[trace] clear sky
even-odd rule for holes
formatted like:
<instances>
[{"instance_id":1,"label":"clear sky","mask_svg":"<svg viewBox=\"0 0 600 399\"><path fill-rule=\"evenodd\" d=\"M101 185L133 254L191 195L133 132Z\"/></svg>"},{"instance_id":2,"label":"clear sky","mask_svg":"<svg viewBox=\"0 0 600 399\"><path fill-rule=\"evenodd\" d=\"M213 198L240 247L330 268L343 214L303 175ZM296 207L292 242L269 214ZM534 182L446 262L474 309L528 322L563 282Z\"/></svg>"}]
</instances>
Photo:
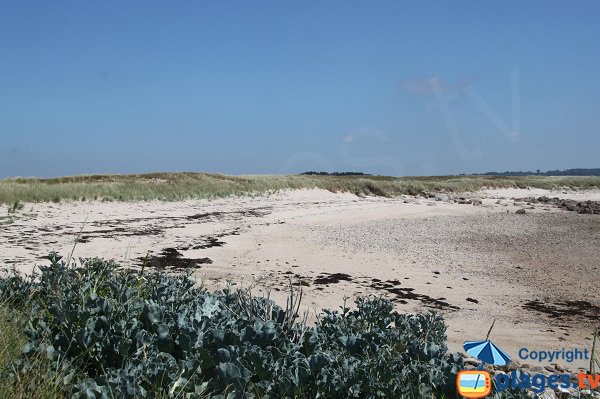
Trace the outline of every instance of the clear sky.
<instances>
[{"instance_id":1,"label":"clear sky","mask_svg":"<svg viewBox=\"0 0 600 399\"><path fill-rule=\"evenodd\" d=\"M355 171L395 175L419 175L600 166L600 1L447 1L238 1L153 1L39 2L0 0L0 176L51 176L93 173L131 173L155 171L203 171L233 174L294 173L308 170Z\"/></svg>"}]
</instances>

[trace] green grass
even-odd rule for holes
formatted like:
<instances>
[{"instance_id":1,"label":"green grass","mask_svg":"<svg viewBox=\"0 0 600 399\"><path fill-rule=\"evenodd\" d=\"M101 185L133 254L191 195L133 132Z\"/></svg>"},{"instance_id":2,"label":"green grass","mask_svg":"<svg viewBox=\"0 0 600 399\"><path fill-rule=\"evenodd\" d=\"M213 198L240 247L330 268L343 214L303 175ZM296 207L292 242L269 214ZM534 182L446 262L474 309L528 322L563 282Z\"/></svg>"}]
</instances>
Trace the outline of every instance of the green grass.
<instances>
[{"instance_id":1,"label":"green grass","mask_svg":"<svg viewBox=\"0 0 600 399\"><path fill-rule=\"evenodd\" d=\"M566 176L555 177L535 176L504 177L500 176L444 176L422 177L347 176L265 175L233 176L217 174L195 173L151 173L136 175L87 175L47 179L29 178L16 178L0 180L0 204L13 205L22 202L50 202L91 200L122 201L155 200L173 201L196 198L217 198L238 195L259 195L285 189L319 188L335 192L349 192L359 194L390 196L405 194L412 195L435 192L460 192L473 191L487 187L498 188L515 187L524 188L528 187L548 189L566 187L574 189L600 188L600 177Z\"/></svg>"},{"instance_id":2,"label":"green grass","mask_svg":"<svg viewBox=\"0 0 600 399\"><path fill-rule=\"evenodd\" d=\"M13 364L20 358L21 350L25 345L27 338L24 333L27 320L25 313L11 307L0 304L0 398L23 399L57 399L66 397L63 380L59 375L51 371L48 362L42 358L36 359L29 370L18 373L16 378L7 377L5 373L14 372Z\"/></svg>"}]
</instances>

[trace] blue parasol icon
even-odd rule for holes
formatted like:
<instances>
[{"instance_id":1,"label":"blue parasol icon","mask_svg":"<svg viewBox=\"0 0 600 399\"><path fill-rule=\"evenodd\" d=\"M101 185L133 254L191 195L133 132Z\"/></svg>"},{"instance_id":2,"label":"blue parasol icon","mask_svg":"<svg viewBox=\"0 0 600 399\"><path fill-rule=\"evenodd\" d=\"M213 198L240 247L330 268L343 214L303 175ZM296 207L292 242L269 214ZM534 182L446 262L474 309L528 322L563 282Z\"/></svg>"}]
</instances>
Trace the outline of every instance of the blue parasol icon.
<instances>
[{"instance_id":1,"label":"blue parasol icon","mask_svg":"<svg viewBox=\"0 0 600 399\"><path fill-rule=\"evenodd\" d=\"M485 340L481 341L466 341L463 346L465 351L470 355L485 363L502 366L508 364L511 358L507 354L488 339L495 322L495 319L489 330Z\"/></svg>"}]
</instances>

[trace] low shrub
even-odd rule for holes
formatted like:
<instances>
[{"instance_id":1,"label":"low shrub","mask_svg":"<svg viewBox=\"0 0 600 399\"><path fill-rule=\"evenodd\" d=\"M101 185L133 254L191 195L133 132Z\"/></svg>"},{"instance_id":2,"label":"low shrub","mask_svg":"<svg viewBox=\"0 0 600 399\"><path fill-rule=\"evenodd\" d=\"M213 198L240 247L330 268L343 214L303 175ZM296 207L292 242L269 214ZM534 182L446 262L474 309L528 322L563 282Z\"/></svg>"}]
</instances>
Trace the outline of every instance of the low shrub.
<instances>
[{"instance_id":1,"label":"low shrub","mask_svg":"<svg viewBox=\"0 0 600 399\"><path fill-rule=\"evenodd\" d=\"M424 398L455 397L454 377L463 364L459 355L447 353L445 327L442 317L433 313L409 315L396 313L390 300L370 297L358 298L354 309L343 307L338 311L325 311L314 326L308 326L299 320L294 302L285 309L264 298L254 297L243 291L226 290L211 293L197 287L189 275L168 275L121 269L115 262L98 259L82 260L80 266L70 266L54 257L50 266L40 268L41 274L34 280L11 275L0 278L0 303L30 308L22 357L4 372L15 378L32 367L35 359L47 358L48 373L61 376L60 381L73 398L263 398Z\"/></svg>"}]
</instances>

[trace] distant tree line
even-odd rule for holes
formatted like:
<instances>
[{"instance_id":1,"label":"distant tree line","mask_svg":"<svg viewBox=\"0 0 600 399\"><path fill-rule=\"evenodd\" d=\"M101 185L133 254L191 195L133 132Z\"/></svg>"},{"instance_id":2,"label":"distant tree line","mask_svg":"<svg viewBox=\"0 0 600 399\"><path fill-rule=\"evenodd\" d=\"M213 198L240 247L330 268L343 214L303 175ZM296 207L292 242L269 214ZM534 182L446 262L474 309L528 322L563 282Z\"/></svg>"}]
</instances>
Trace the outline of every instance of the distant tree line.
<instances>
[{"instance_id":1,"label":"distant tree line","mask_svg":"<svg viewBox=\"0 0 600 399\"><path fill-rule=\"evenodd\" d=\"M370 176L372 175L366 173L360 172L334 172L330 173L328 172L324 172L309 171L301 173L301 175L309 175L330 176Z\"/></svg>"},{"instance_id":2,"label":"distant tree line","mask_svg":"<svg viewBox=\"0 0 600 399\"><path fill-rule=\"evenodd\" d=\"M517 171L509 172L511 171L499 172L488 172L480 174L473 174L476 175L488 175L511 176L527 176L531 175L540 176L600 176L600 168L574 168L576 169L555 170L551 170L543 172L539 170L535 172L531 171Z\"/></svg>"}]
</instances>

